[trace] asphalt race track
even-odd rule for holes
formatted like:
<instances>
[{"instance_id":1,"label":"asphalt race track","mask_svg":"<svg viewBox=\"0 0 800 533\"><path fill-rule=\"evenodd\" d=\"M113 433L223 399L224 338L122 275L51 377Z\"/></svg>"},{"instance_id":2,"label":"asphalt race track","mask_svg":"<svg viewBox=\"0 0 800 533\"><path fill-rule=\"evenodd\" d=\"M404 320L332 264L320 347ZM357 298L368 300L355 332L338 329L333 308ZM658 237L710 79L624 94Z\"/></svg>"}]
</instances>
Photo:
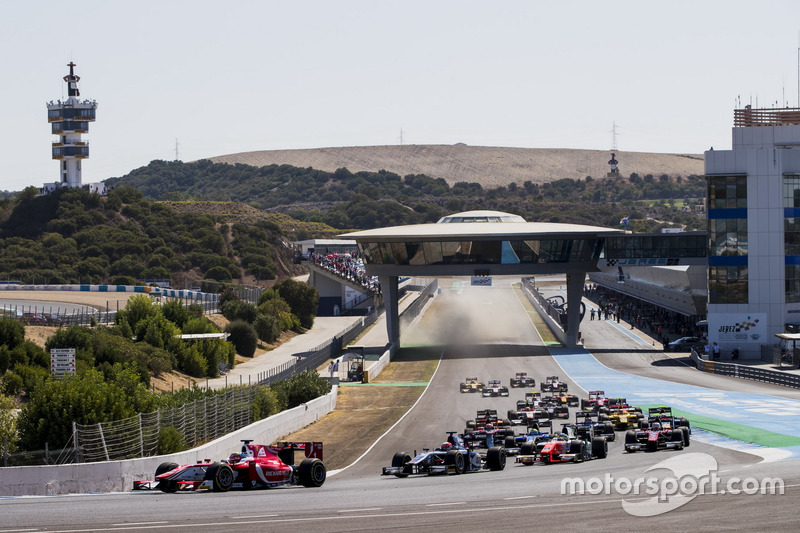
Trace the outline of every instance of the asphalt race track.
<instances>
[{"instance_id":1,"label":"asphalt race track","mask_svg":"<svg viewBox=\"0 0 800 533\"><path fill-rule=\"evenodd\" d=\"M587 338L587 346L598 358L580 350L545 348L512 284L518 279L495 279L493 287L470 287L441 280L442 292L421 321L402 333L404 349L441 362L420 401L356 463L330 476L319 490L296 487L250 492L166 494L151 492L0 499L0 532L132 531L145 530L188 531L250 530L257 531L429 531L453 528L460 532L510 529L616 531L655 526L670 531L796 530L800 520L794 499L800 495L800 474L793 439L800 438L800 392L698 372L631 338L627 333L608 324L601 338ZM388 466L394 453L432 448L444 441L448 430L461 431L477 409L495 408L502 417L528 389L511 389L510 398L487 398L459 392L459 383L469 376L507 381L518 371L526 371L538 381L556 374L569 384L570 392L584 397L588 389L602 389L612 395L647 404L668 404L712 419L724 417L723 433L739 426L750 428L750 435L778 435L761 447L695 429L690 447L680 451L628 454L623 451L623 431L609 446L609 457L583 463L523 466L509 459L505 470L452 476L380 477L381 466ZM784 495L731 493L730 489L757 489L766 477L782 479ZM692 483L705 480L704 473L719 478L717 493L697 495ZM584 483L584 493L562 495L562 485L567 478ZM683 493L667 497L676 479L685 484ZM644 480L638 497L631 492L635 480ZM646 494L648 481L662 490Z\"/></svg>"}]
</instances>

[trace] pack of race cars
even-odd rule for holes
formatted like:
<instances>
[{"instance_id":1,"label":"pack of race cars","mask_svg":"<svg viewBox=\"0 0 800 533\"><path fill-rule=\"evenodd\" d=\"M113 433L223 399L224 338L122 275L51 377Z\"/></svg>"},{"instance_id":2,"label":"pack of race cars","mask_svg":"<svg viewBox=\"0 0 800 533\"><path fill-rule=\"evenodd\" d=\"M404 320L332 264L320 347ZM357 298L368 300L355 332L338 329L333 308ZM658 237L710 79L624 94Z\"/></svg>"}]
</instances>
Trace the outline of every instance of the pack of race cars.
<instances>
[{"instance_id":1,"label":"pack of race cars","mask_svg":"<svg viewBox=\"0 0 800 533\"><path fill-rule=\"evenodd\" d=\"M616 440L616 431L624 432L624 451L631 454L639 451L680 450L690 444L691 427L687 419L674 416L670 407L649 408L646 415L640 407L630 405L625 398L609 397L601 390L590 391L586 398L568 394L568 385L556 376L549 376L540 383L540 391L527 393L516 401L516 408L508 410L506 418L501 418L496 409L487 408L478 410L474 419L466 420L464 432L448 431L447 441L431 450L427 448L420 453L396 452L391 465L382 469L382 475L406 477L412 474L456 474L486 470L503 470L507 457L514 457L517 464L526 465L580 462L608 457L608 443ZM506 397L509 389L496 379L483 382L471 376L460 387L461 392L480 392L485 397ZM535 381L522 371L509 380L510 388L535 387ZM574 420L570 420L570 407L575 408Z\"/></svg>"},{"instance_id":2,"label":"pack of race cars","mask_svg":"<svg viewBox=\"0 0 800 533\"><path fill-rule=\"evenodd\" d=\"M507 457L514 457L514 462L524 466L586 461L607 458L608 443L615 440L617 431L624 431L624 452L680 450L690 445L691 427L687 418L674 416L669 406L649 408L646 416L641 408L628 404L625 398L608 397L600 390L590 391L586 398L568 394L568 386L556 376L548 376L540 385L540 392L526 392L504 419L493 408L479 409L474 418L465 421L463 433L448 430L446 440L440 445L411 453L400 451L393 455L391 465L382 468L382 474L404 478L412 475L461 474L485 470L498 471L505 469ZM326 480L326 468L322 462L322 442L287 442L270 445L252 444L250 440L244 440L241 450L218 462L208 459L192 464L162 463L156 470L153 481L134 481L134 490L160 490L167 493L207 489L217 492L239 489L271 488L286 485L301 485L305 487L320 487ZM497 380L488 380L486 384L470 376L460 386L461 392L479 392L486 397L507 397L510 389ZM510 381L511 388L535 387L535 382L524 373L517 373ZM574 421L570 420L570 407L575 408ZM299 462L295 461L296 452L303 454Z\"/></svg>"}]
</instances>

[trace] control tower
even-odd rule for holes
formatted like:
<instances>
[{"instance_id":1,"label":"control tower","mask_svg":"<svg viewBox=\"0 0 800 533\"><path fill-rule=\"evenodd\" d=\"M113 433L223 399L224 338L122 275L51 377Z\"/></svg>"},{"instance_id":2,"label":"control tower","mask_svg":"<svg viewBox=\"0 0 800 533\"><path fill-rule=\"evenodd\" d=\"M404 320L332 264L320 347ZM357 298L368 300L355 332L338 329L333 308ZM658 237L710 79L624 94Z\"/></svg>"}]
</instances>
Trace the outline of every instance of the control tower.
<instances>
[{"instance_id":1,"label":"control tower","mask_svg":"<svg viewBox=\"0 0 800 533\"><path fill-rule=\"evenodd\" d=\"M79 100L80 93L78 87L79 76L75 75L74 71L75 63L69 62L69 74L63 78L68 88L68 96L66 101L49 102L47 106L48 112L48 121L51 125L52 134L59 136L58 140L52 143L52 159L59 161L59 181L52 183L44 184L44 193L51 192L60 187L85 188L82 183L82 160L89 157L89 142L82 140L81 135L89 132L89 123L95 121L97 102L93 100ZM92 189L103 188L101 184L93 184Z\"/></svg>"}]
</instances>

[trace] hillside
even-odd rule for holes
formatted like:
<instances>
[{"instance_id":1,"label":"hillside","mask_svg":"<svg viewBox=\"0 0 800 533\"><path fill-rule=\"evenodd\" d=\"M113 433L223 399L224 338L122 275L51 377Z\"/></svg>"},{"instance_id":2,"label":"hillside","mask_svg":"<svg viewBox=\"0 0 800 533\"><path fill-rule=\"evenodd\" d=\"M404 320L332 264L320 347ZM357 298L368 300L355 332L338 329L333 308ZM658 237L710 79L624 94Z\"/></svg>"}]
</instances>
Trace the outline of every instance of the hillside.
<instances>
[{"instance_id":1,"label":"hillside","mask_svg":"<svg viewBox=\"0 0 800 533\"><path fill-rule=\"evenodd\" d=\"M563 178L583 179L587 176L598 178L605 177L609 169L610 152L598 150L514 148L456 145L410 145L351 147L261 151L237 153L210 158L212 162L258 166L286 164L302 168L310 167L329 172L343 167L354 173L362 171L376 172L383 169L399 175L420 174L443 179L451 186L458 182L478 182L485 188L492 188L514 182L521 185L526 181L539 184ZM703 156L699 154L668 154L629 152L616 152L620 174L625 177L631 174L680 176L701 175L704 171Z\"/></svg>"}]
</instances>

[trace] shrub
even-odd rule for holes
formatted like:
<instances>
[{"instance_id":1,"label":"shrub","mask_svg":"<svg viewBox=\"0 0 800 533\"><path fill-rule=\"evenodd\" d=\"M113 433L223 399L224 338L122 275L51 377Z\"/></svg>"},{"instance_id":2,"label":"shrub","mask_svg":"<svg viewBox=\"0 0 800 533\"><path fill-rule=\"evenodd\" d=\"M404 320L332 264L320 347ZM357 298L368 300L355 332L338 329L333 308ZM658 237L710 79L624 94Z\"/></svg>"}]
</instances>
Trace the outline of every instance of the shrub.
<instances>
[{"instance_id":1,"label":"shrub","mask_svg":"<svg viewBox=\"0 0 800 533\"><path fill-rule=\"evenodd\" d=\"M270 315L259 313L253 325L260 340L267 343L275 343L281 334L281 324L277 317Z\"/></svg>"},{"instance_id":2,"label":"shrub","mask_svg":"<svg viewBox=\"0 0 800 533\"><path fill-rule=\"evenodd\" d=\"M258 343L258 337L254 328L252 325L242 320L236 320L228 324L224 330L230 334L229 340L234 345L236 352L245 357L253 357Z\"/></svg>"},{"instance_id":3,"label":"shrub","mask_svg":"<svg viewBox=\"0 0 800 533\"><path fill-rule=\"evenodd\" d=\"M24 339L24 326L15 320L8 318L0 318L0 345L5 345L12 349L16 347L22 343Z\"/></svg>"},{"instance_id":4,"label":"shrub","mask_svg":"<svg viewBox=\"0 0 800 533\"><path fill-rule=\"evenodd\" d=\"M241 320L252 324L255 320L258 313L256 307L252 304L239 300L232 300L224 303L221 307L221 311L224 317L230 321Z\"/></svg>"},{"instance_id":5,"label":"shrub","mask_svg":"<svg viewBox=\"0 0 800 533\"><path fill-rule=\"evenodd\" d=\"M292 408L330 392L330 383L322 377L317 372L310 370L306 370L285 380L279 381L271 386L276 392L280 402L288 408Z\"/></svg>"},{"instance_id":6,"label":"shrub","mask_svg":"<svg viewBox=\"0 0 800 533\"><path fill-rule=\"evenodd\" d=\"M23 387L23 378L14 373L5 373L0 380L0 389L4 395L15 396L19 394Z\"/></svg>"},{"instance_id":7,"label":"shrub","mask_svg":"<svg viewBox=\"0 0 800 533\"><path fill-rule=\"evenodd\" d=\"M181 353L178 358L183 371L194 377L205 377L208 371L208 364L205 358L201 355L196 346L188 345L181 350Z\"/></svg>"},{"instance_id":8,"label":"shrub","mask_svg":"<svg viewBox=\"0 0 800 533\"><path fill-rule=\"evenodd\" d=\"M166 426L159 431L158 438L158 454L162 455L175 453L183 451L187 449L184 443L182 434L178 429L173 426Z\"/></svg>"},{"instance_id":9,"label":"shrub","mask_svg":"<svg viewBox=\"0 0 800 533\"><path fill-rule=\"evenodd\" d=\"M265 386L260 386L257 391L252 407L253 411L253 420L256 421L266 418L283 410L285 408L281 404L277 393L270 388Z\"/></svg>"}]
</instances>

